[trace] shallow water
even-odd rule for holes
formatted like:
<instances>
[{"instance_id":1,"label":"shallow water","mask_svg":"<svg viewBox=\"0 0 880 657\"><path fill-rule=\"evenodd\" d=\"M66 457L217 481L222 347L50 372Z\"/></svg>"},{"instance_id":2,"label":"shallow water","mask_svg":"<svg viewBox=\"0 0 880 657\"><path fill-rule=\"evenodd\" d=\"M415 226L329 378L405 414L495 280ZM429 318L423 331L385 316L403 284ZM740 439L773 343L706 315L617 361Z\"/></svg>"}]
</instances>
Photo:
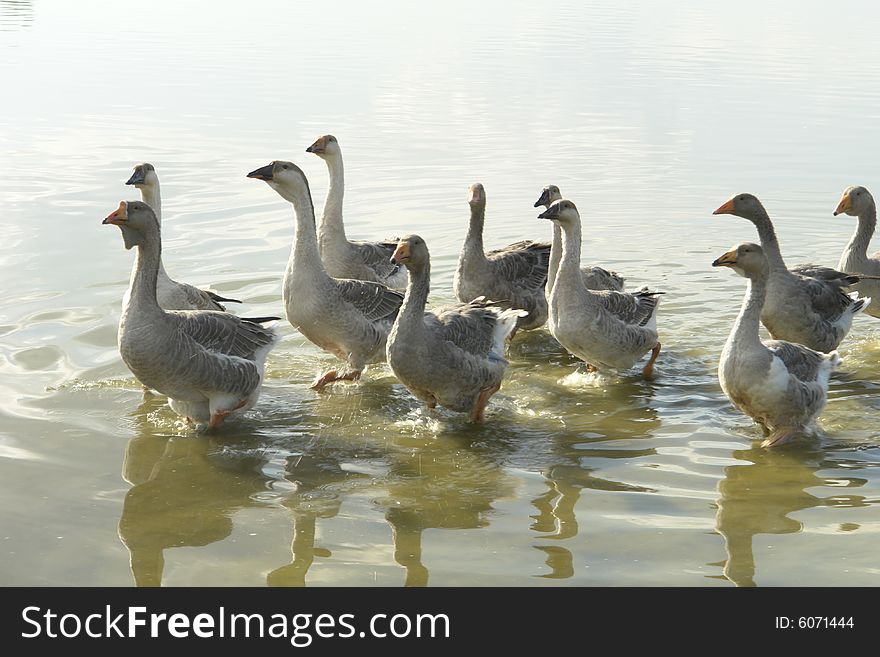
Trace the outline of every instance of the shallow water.
<instances>
[{"instance_id":1,"label":"shallow water","mask_svg":"<svg viewBox=\"0 0 880 657\"><path fill-rule=\"evenodd\" d=\"M840 9L820 3L626 3L447 3L427 9L412 3L214 3L207 13L171 1L83 3L0 1L0 221L2 228L0 311L0 583L7 585L821 585L878 585L880 323L862 316L846 342L822 420L827 437L762 451L758 429L729 405L716 382L717 358L745 289L742 279L709 264L734 243L757 238L747 221L710 212L734 192L752 191L768 205L788 261L835 265L854 221L830 215L844 186L861 183L876 191L880 70L871 39L846 38ZM452 413L424 411L383 365L369 370L362 382L315 395L307 384L333 362L282 321L283 342L269 357L266 387L257 407L210 436L184 426L158 396L145 399L116 351L116 326L133 256L101 219L134 191L123 185L135 161L152 161L163 183L165 264L172 276L247 301L236 313L281 314L281 280L294 230L290 206L245 173L278 157L303 166L319 207L326 189L326 168L303 149L325 131L338 136L346 162L346 224L350 238L419 232L433 255L432 303L451 302L451 278L468 217L467 186L479 179L488 191L487 247L550 234L531 205L549 181L578 204L584 219L584 260L619 270L633 287L645 284L665 290L659 321L663 349L654 381L632 373L585 376L544 330L516 337L507 378L481 427ZM870 34L880 10L865 2L857 20Z\"/></svg>"}]
</instances>

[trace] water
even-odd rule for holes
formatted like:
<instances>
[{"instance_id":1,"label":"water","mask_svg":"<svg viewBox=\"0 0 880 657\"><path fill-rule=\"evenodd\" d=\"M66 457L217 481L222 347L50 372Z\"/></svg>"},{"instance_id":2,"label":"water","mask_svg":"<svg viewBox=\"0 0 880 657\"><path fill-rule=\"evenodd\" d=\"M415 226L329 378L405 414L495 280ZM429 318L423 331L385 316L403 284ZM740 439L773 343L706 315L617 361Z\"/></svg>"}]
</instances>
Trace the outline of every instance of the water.
<instances>
[{"instance_id":1,"label":"water","mask_svg":"<svg viewBox=\"0 0 880 657\"><path fill-rule=\"evenodd\" d=\"M734 192L753 191L775 219L786 259L835 265L855 222L830 215L847 184L879 189L875 157L880 139L880 74L872 41L844 29L852 18L823 3L598 3L382 3L215 3L201 10L179 3L0 1L0 219L3 231L0 301L0 583L7 585L752 585L876 585L880 447L878 440L880 325L861 317L841 349L846 364L832 382L823 438L772 451L758 449L759 431L727 403L716 380L717 359L744 292L744 281L709 264L736 242L757 239L748 221L710 213ZM315 395L307 383L334 362L282 321L283 343L270 356L265 390L257 408L208 437L183 426L159 397L145 399L119 358L114 338L132 257L101 219L134 192L123 185L135 161L152 161L163 183L165 262L171 276L245 300L241 314L281 314L280 283L294 230L290 206L245 173L278 157L303 166L319 206L326 190L326 166L303 149L326 131L339 137L347 168L346 223L351 238L419 232L434 256L432 303L452 301L451 278L468 217L467 185L480 180L488 190L487 247L550 234L532 206L544 184L555 182L580 208L585 222L585 261L615 268L634 286L647 284L667 291L658 319L664 348L652 383L632 373L598 377L575 374L575 362L542 331L516 338L507 379L480 428L451 413L426 413L383 366L370 369L362 382ZM876 33L880 8L865 2L857 6L859 33Z\"/></svg>"}]
</instances>

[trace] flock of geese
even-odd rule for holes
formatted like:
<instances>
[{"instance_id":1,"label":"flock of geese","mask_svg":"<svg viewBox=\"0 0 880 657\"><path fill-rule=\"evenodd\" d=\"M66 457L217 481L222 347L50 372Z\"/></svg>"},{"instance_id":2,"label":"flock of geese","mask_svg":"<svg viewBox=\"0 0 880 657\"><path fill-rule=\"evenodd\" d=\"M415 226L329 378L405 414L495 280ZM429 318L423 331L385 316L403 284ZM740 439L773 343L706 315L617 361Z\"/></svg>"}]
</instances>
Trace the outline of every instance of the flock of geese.
<instances>
[{"instance_id":1,"label":"flock of geese","mask_svg":"<svg viewBox=\"0 0 880 657\"><path fill-rule=\"evenodd\" d=\"M265 182L294 207L296 231L283 282L283 302L287 320L308 340L338 358L343 364L320 375L311 386L317 391L334 382L358 380L367 364L385 361L412 394L433 409L438 404L482 422L488 401L500 388L507 366L506 347L517 331L535 330L546 323L552 336L591 371L629 369L650 353L642 375L651 377L661 348L656 325L661 292L646 287L626 293L623 276L598 266L581 266L581 220L576 206L554 184L545 187L535 205L544 209L537 217L553 222L552 242L525 240L487 253L482 245L487 194L480 183L469 186L470 221L453 281L458 304L426 310L430 284L430 252L424 239L417 235L382 241L349 241L343 223L344 169L339 141L325 134L305 150L325 160L330 182L321 220L317 225L309 184L300 167L279 159L246 175ZM811 435L827 398L829 376L841 361L836 351L858 313L871 312L869 296L880 292L880 254L866 255L876 222L875 200L864 187L849 187L834 213L858 216L858 226L835 269L812 265L786 267L770 218L757 197L738 193L714 212L744 217L756 226L761 244L741 243L711 264L732 268L749 281L745 298L719 360L720 385L733 404L757 422L765 434L764 446L777 446L800 434ZM127 183L140 189L142 201L123 201L102 223L119 226L126 249L136 248L136 257L119 324L118 343L123 361L144 386L166 395L173 410L188 421L217 429L228 415L252 408L259 397L267 355L280 338L268 324L279 317L240 317L225 311L223 304L235 301L169 278L161 258L161 194L154 166L138 163ZM761 341L758 324L763 323L774 340Z\"/></svg>"}]
</instances>

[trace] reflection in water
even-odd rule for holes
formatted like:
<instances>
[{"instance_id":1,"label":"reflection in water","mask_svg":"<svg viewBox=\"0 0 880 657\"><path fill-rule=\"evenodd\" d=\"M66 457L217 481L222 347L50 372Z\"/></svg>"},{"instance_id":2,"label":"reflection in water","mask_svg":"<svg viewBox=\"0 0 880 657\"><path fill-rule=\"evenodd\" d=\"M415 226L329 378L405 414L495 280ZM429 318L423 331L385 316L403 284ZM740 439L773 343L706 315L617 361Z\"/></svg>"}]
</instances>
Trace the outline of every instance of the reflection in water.
<instances>
[{"instance_id":1,"label":"reflection in water","mask_svg":"<svg viewBox=\"0 0 880 657\"><path fill-rule=\"evenodd\" d=\"M652 453L654 450L618 450L610 451L585 449L585 440L576 434L564 433L553 436L551 449L558 462L542 471L548 491L531 501L539 513L533 516L532 530L545 533L542 539L563 540L576 537L579 530L576 513L576 505L584 489L610 491L651 492L646 488L608 480L594 476L591 468L584 466L591 456L606 458L632 458ZM649 406L628 406L600 416L597 422L590 427L591 443L599 436L604 441L613 438L646 438L661 425L655 410ZM559 545L545 546L533 546L547 555L546 562L552 572L536 576L553 579L564 579L574 575L573 557L567 549Z\"/></svg>"},{"instance_id":2,"label":"reflection in water","mask_svg":"<svg viewBox=\"0 0 880 657\"><path fill-rule=\"evenodd\" d=\"M839 497L827 501L805 491L811 488L826 488L827 482L815 474L821 468L840 467L839 463L827 463L827 454L812 448L794 448L771 450L759 448L735 451L734 457L749 464L725 467L726 476L719 484L720 497L716 518L716 530L724 537L728 558L723 564L723 576L738 586L756 586L756 566L753 551L753 537L759 534L787 534L801 531L802 523L790 517L792 513L817 506L838 504ZM863 504L864 500L858 496L846 496L847 506Z\"/></svg>"},{"instance_id":3,"label":"reflection in water","mask_svg":"<svg viewBox=\"0 0 880 657\"><path fill-rule=\"evenodd\" d=\"M337 516L341 505L341 499L336 489L354 480L368 477L362 474L346 471L341 467L339 459L344 455L319 449L316 453L295 455L287 458L284 478L295 486L294 492L285 498L283 504L289 511L294 527L291 549L292 557L291 562L272 571L267 576L267 585L304 587L306 575L316 556L325 558L333 555L329 550L315 546L317 518L327 519Z\"/></svg>"},{"instance_id":4,"label":"reflection in water","mask_svg":"<svg viewBox=\"0 0 880 657\"><path fill-rule=\"evenodd\" d=\"M5 31L13 29L30 27L34 19L34 13L31 0L0 0L0 31Z\"/></svg>"},{"instance_id":5,"label":"reflection in water","mask_svg":"<svg viewBox=\"0 0 880 657\"><path fill-rule=\"evenodd\" d=\"M425 529L467 529L488 527L494 500L513 494L514 480L499 464L500 451L504 445L495 444L492 448L468 443L467 439L444 437L427 443L419 442L417 448L410 453L398 454L390 469L387 488L388 498L382 502L386 507L385 517L392 529L395 561L406 570L404 585L410 587L422 587L428 585L429 573L422 561L422 536ZM467 556L462 556L461 563L467 563Z\"/></svg>"},{"instance_id":6,"label":"reflection in water","mask_svg":"<svg viewBox=\"0 0 880 657\"><path fill-rule=\"evenodd\" d=\"M282 465L266 456L274 450L252 445L252 438L234 444L229 437L169 437L157 435L150 418L165 402L157 397L146 400L132 416L140 430L127 446L122 476L133 485L126 495L118 532L130 555L131 570L138 586L160 586L162 581L166 548L205 546L229 537L233 529L232 515L265 495L268 487L276 490L290 489L279 503L287 509L293 525L290 562L267 573L268 586L303 586L315 558L332 558L330 550L317 546L319 520L337 517L345 493L380 483L388 492L381 501L386 508L385 518L392 528L395 561L406 569L406 586L425 586L429 575L421 560L421 533L428 528L462 529L487 527L493 501L513 492L512 478L499 466L503 443L470 444L464 436L423 439L405 438L380 450L321 432L301 447L302 453L284 455ZM379 476L350 471L345 464L360 462L382 463L391 458L391 466Z\"/></svg>"},{"instance_id":7,"label":"reflection in water","mask_svg":"<svg viewBox=\"0 0 880 657\"><path fill-rule=\"evenodd\" d=\"M135 418L143 424L143 431L129 441L123 467L123 477L133 485L126 495L118 527L119 536L129 551L131 570L137 586L161 586L164 566L164 550L172 547L203 546L226 538L232 531L231 515L236 511L251 504L251 494L264 489L263 481L254 472L254 462L238 460L234 465L237 476L230 476L216 454L216 446L206 437L164 437L155 435L155 428L150 429L146 411L165 404L164 398L147 400L136 412Z\"/></svg>"},{"instance_id":8,"label":"reflection in water","mask_svg":"<svg viewBox=\"0 0 880 657\"><path fill-rule=\"evenodd\" d=\"M560 546L534 546L535 548L544 552L547 556L545 563L551 570L551 572L537 576L549 579L566 579L572 577L574 574L573 556L570 551Z\"/></svg>"}]
</instances>

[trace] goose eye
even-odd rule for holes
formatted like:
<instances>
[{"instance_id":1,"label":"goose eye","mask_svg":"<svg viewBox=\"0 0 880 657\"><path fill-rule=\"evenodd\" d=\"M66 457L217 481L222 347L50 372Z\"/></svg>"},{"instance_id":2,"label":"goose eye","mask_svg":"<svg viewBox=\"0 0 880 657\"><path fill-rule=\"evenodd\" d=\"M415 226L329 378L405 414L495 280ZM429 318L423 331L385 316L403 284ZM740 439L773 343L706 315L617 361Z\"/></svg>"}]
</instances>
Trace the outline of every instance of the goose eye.
<instances>
[{"instance_id":1,"label":"goose eye","mask_svg":"<svg viewBox=\"0 0 880 657\"><path fill-rule=\"evenodd\" d=\"M286 170L288 169L288 166L287 165L283 165L282 168Z\"/></svg>"}]
</instances>

